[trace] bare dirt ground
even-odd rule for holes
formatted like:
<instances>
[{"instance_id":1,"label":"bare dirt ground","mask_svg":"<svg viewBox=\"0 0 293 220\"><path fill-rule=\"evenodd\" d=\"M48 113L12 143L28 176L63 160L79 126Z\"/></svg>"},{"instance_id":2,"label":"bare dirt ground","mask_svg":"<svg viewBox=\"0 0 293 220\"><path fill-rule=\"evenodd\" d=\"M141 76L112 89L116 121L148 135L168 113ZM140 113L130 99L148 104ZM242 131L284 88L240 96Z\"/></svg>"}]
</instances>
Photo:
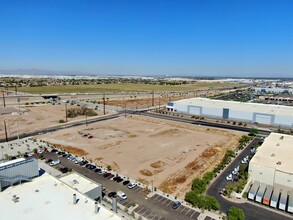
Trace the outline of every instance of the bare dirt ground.
<instances>
[{"instance_id":1,"label":"bare dirt ground","mask_svg":"<svg viewBox=\"0 0 293 220\"><path fill-rule=\"evenodd\" d=\"M49 142L69 151L74 152L106 167L110 165L117 172L147 184L150 184L152 180L154 185L163 191L183 198L184 194L190 189L190 185L194 177L199 176L212 169L214 165L220 161L227 149L231 149L236 148L241 133L233 133L222 130L166 121L138 116L134 117L121 117L116 119L104 121L94 124L67 129L49 134L39 135L39 138ZM92 140L82 136L89 133L93 135Z\"/></svg>"},{"instance_id":2,"label":"bare dirt ground","mask_svg":"<svg viewBox=\"0 0 293 220\"><path fill-rule=\"evenodd\" d=\"M17 135L17 120L18 122L19 134L29 132L48 127L53 125L60 124L59 121L61 119L65 120L65 105L43 105L41 106L25 106L27 107L22 106L19 110L23 113L20 115L15 114L15 115L10 114L0 115L0 121L6 120L6 122L8 137L10 136ZM3 137L5 136L4 125L3 121L0 125L0 136ZM75 120L85 119L85 116L79 116L74 118L68 118L68 122ZM16 107L10 111L17 113L18 111L18 107ZM94 111L99 115L103 115L102 111ZM68 106L68 109L72 108L72 106Z\"/></svg>"}]
</instances>

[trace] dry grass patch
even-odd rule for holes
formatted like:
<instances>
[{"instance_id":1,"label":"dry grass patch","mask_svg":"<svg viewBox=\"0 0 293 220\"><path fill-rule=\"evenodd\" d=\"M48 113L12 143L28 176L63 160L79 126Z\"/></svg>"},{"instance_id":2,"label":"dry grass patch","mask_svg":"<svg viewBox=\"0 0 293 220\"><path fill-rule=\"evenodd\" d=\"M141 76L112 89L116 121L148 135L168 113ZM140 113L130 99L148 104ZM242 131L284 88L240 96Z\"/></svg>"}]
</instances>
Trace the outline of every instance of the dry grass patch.
<instances>
[{"instance_id":1,"label":"dry grass patch","mask_svg":"<svg viewBox=\"0 0 293 220\"><path fill-rule=\"evenodd\" d=\"M150 166L156 169L161 168L166 165L166 163L162 161L158 161L151 163Z\"/></svg>"},{"instance_id":2,"label":"dry grass patch","mask_svg":"<svg viewBox=\"0 0 293 220\"><path fill-rule=\"evenodd\" d=\"M70 146L65 146L60 144L56 144L48 143L51 145L64 151L68 152L77 156L82 156L86 155L86 152L82 149Z\"/></svg>"}]
</instances>

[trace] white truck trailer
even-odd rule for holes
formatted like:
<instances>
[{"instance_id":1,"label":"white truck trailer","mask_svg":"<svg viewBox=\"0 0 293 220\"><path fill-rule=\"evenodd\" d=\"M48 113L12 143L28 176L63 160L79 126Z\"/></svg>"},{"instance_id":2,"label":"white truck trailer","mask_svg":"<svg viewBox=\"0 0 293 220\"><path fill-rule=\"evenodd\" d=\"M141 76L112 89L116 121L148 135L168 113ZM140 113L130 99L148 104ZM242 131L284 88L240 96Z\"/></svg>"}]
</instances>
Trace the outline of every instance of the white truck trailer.
<instances>
[{"instance_id":1,"label":"white truck trailer","mask_svg":"<svg viewBox=\"0 0 293 220\"><path fill-rule=\"evenodd\" d=\"M271 207L276 208L279 200L280 193L280 189L275 187L271 198L270 205Z\"/></svg>"},{"instance_id":2,"label":"white truck trailer","mask_svg":"<svg viewBox=\"0 0 293 220\"><path fill-rule=\"evenodd\" d=\"M254 181L253 185L252 185L248 194L248 199L254 200L256 195L257 190L258 191L260 184L258 181Z\"/></svg>"},{"instance_id":3,"label":"white truck trailer","mask_svg":"<svg viewBox=\"0 0 293 220\"><path fill-rule=\"evenodd\" d=\"M268 205L270 204L270 200L272 195L273 189L274 188L270 185L267 185L267 188L263 198L263 204Z\"/></svg>"},{"instance_id":4,"label":"white truck trailer","mask_svg":"<svg viewBox=\"0 0 293 220\"><path fill-rule=\"evenodd\" d=\"M266 189L266 184L262 183L260 186L258 191L257 192L255 199L255 201L261 203Z\"/></svg>"},{"instance_id":5,"label":"white truck trailer","mask_svg":"<svg viewBox=\"0 0 293 220\"><path fill-rule=\"evenodd\" d=\"M279 207L278 207L279 209L284 211L286 210L286 206L288 197L288 191L285 189L283 189L281 195L279 203Z\"/></svg>"}]
</instances>

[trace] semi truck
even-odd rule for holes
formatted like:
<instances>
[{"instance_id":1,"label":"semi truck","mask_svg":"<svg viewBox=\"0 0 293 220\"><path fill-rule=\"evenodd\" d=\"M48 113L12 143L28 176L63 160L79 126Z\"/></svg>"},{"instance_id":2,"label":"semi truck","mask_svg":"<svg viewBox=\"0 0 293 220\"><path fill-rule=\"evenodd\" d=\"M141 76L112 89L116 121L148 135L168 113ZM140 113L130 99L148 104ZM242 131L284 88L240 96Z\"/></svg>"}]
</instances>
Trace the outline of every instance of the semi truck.
<instances>
[{"instance_id":1,"label":"semi truck","mask_svg":"<svg viewBox=\"0 0 293 220\"><path fill-rule=\"evenodd\" d=\"M250 190L248 194L248 199L254 200L256 195L257 190L258 191L260 184L258 181L254 181L253 185L252 185Z\"/></svg>"}]
</instances>

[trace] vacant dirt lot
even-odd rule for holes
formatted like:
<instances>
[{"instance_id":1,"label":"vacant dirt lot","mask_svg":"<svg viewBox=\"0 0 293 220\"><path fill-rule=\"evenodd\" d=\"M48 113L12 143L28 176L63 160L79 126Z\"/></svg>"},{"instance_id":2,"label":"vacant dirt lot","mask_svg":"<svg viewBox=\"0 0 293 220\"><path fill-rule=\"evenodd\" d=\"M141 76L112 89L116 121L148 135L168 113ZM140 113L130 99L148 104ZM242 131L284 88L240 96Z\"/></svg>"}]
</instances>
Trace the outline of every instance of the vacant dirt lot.
<instances>
[{"instance_id":1,"label":"vacant dirt lot","mask_svg":"<svg viewBox=\"0 0 293 220\"><path fill-rule=\"evenodd\" d=\"M18 122L19 133L25 133L48 127L53 125L60 124L59 121L61 119L65 120L65 108L64 104L61 105L54 105L32 106L25 106L27 107L22 106L19 110L23 113L21 115L13 114L15 115L9 114L0 115L0 121L2 122L0 126L0 136L3 137L5 136L4 129L4 124L3 122L6 118L6 122L8 137L11 136L17 135L17 120ZM77 120L85 119L85 115L73 118L68 118L68 122L72 121ZM19 109L18 107L13 108L9 107L9 111L17 113ZM98 115L103 115L102 111L95 110ZM68 105L68 109L73 108L73 106ZM1 108L4 109L6 108Z\"/></svg>"},{"instance_id":2,"label":"vacant dirt lot","mask_svg":"<svg viewBox=\"0 0 293 220\"><path fill-rule=\"evenodd\" d=\"M122 174L149 184L153 181L154 185L164 191L181 197L189 190L190 184L193 178L200 175L209 170L221 159L227 149L231 149L236 147L240 133L230 133L226 131L206 128L200 126L196 126L136 116L127 118L123 117L94 124L64 130L49 134L39 135L40 138L51 143L62 145L70 150L70 147L80 148L82 153L86 158L104 166L110 165L114 170ZM92 134L93 138L89 139L82 134Z\"/></svg>"}]
</instances>

